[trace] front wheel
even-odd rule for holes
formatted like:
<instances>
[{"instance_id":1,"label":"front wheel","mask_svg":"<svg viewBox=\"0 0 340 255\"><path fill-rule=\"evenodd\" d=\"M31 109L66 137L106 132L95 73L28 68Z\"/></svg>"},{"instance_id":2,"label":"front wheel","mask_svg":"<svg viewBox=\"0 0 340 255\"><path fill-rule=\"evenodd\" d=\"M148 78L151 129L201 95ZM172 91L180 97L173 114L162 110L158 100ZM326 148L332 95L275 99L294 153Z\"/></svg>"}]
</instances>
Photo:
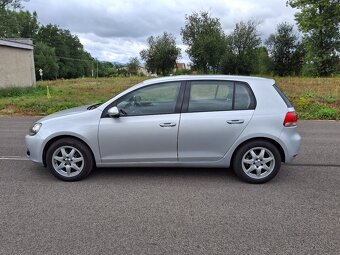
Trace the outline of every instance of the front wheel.
<instances>
[{"instance_id":1,"label":"front wheel","mask_svg":"<svg viewBox=\"0 0 340 255\"><path fill-rule=\"evenodd\" d=\"M85 144L78 140L71 138L63 138L53 143L48 149L46 155L46 163L48 168L54 176L62 180L67 181L77 181L82 179L86 177L91 171L93 167L94 163L92 155L89 148Z\"/></svg>"},{"instance_id":2,"label":"front wheel","mask_svg":"<svg viewBox=\"0 0 340 255\"><path fill-rule=\"evenodd\" d=\"M250 183L264 183L270 180L275 177L279 170L281 165L281 157L279 152L277 148L271 143L267 141L259 141L250 142L243 145L238 149L235 155L233 162L233 168L237 176L243 180Z\"/></svg>"}]
</instances>

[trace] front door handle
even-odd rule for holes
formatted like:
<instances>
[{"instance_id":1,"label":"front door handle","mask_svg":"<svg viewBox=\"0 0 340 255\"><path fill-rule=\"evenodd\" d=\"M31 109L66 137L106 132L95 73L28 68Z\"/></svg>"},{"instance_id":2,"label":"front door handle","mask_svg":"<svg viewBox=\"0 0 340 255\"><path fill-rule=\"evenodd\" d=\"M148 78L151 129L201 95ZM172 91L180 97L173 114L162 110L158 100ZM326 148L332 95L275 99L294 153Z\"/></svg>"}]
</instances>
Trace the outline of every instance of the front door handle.
<instances>
[{"instance_id":1,"label":"front door handle","mask_svg":"<svg viewBox=\"0 0 340 255\"><path fill-rule=\"evenodd\" d=\"M161 123L159 124L161 128L162 127L172 127L176 126L176 123L166 122L168 123Z\"/></svg>"},{"instance_id":2,"label":"front door handle","mask_svg":"<svg viewBox=\"0 0 340 255\"><path fill-rule=\"evenodd\" d=\"M240 124L244 123L244 120L238 119L234 120L228 120L227 123L230 124Z\"/></svg>"}]
</instances>

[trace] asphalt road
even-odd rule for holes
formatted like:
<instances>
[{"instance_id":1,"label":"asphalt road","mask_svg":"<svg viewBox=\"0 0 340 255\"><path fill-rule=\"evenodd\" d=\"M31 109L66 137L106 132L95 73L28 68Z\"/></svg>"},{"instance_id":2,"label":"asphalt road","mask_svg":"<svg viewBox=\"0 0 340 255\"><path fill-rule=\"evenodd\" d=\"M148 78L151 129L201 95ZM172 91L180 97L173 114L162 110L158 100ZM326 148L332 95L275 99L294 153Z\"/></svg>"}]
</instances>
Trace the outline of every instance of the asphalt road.
<instances>
[{"instance_id":1,"label":"asphalt road","mask_svg":"<svg viewBox=\"0 0 340 255\"><path fill-rule=\"evenodd\" d=\"M284 165L275 179L265 185L254 185L243 183L237 179L231 170L215 169L96 169L87 179L80 182L66 183L55 179L47 170L24 159L25 150L23 137L35 117L0 117L0 254L262 254L338 254L340 250L340 122L320 121L300 121L299 128L303 141L300 154L293 165Z\"/></svg>"}]
</instances>

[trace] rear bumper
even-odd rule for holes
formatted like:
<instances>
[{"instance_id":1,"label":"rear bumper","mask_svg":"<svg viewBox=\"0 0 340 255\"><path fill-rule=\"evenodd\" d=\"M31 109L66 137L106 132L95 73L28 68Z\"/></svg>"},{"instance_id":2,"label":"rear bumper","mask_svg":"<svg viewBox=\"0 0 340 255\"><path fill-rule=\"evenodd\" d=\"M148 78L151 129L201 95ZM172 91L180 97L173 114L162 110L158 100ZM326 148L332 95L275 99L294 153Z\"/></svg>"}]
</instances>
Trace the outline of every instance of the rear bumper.
<instances>
[{"instance_id":1,"label":"rear bumper","mask_svg":"<svg viewBox=\"0 0 340 255\"><path fill-rule=\"evenodd\" d=\"M301 137L297 131L296 132L296 127L284 127L280 137L280 141L281 139L285 145L285 163L289 163L293 161L293 160L298 154L300 148L301 142Z\"/></svg>"}]
</instances>

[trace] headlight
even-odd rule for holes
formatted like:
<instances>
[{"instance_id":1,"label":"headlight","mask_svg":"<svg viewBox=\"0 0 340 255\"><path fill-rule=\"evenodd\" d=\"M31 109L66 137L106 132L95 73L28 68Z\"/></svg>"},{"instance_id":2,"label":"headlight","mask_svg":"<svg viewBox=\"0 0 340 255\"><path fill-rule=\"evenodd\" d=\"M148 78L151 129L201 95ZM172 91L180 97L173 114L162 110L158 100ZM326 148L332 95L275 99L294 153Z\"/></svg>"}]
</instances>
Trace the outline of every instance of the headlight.
<instances>
[{"instance_id":1,"label":"headlight","mask_svg":"<svg viewBox=\"0 0 340 255\"><path fill-rule=\"evenodd\" d=\"M29 133L29 135L33 136L38 133L42 125L41 123L36 123L30 128Z\"/></svg>"}]
</instances>

